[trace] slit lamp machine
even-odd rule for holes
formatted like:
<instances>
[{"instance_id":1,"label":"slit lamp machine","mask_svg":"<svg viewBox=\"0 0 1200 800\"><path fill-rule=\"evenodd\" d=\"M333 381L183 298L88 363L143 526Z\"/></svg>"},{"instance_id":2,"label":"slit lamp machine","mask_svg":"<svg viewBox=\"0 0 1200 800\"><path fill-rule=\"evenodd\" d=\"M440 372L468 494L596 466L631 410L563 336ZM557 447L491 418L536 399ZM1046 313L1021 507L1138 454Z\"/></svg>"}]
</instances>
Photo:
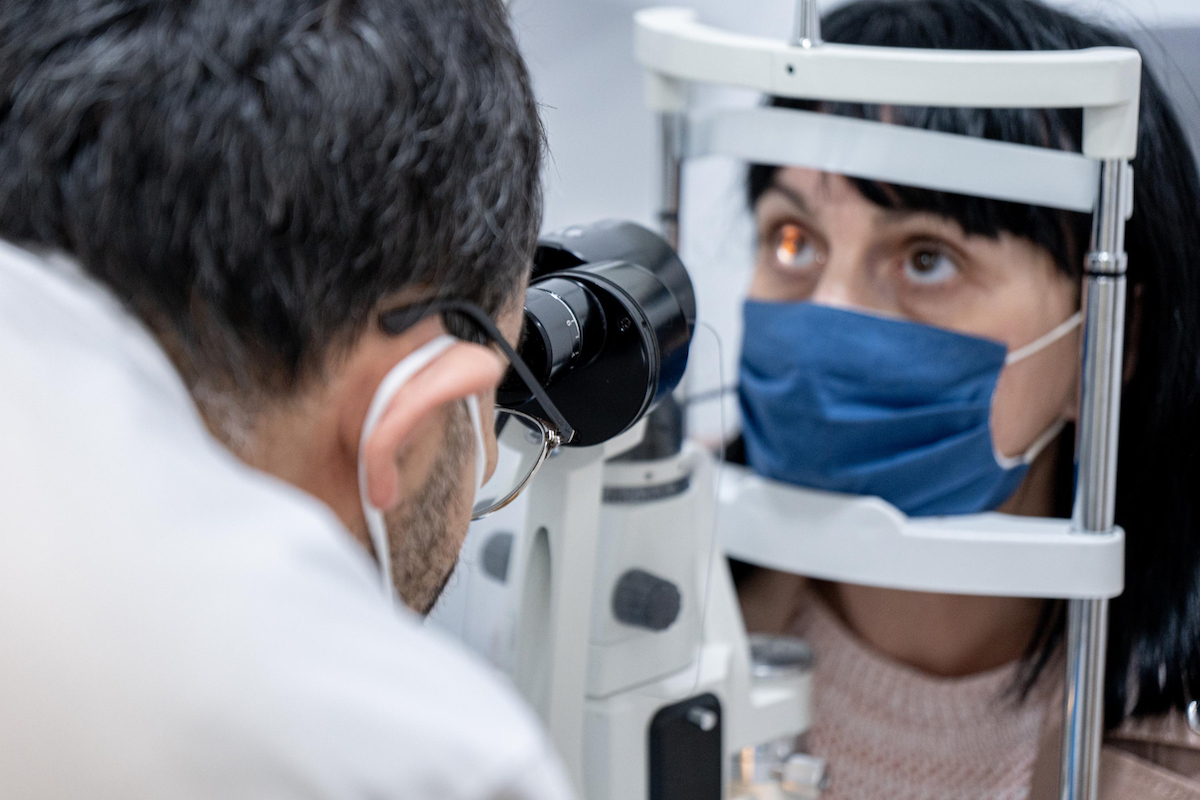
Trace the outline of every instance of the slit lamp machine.
<instances>
[{"instance_id":1,"label":"slit lamp machine","mask_svg":"<svg viewBox=\"0 0 1200 800\"><path fill-rule=\"evenodd\" d=\"M544 387L577 431L576 439L557 449L518 503L472 525L452 589L432 619L507 673L541 716L585 800L718 800L819 797L830 777L821 761L796 750L796 743L810 725L810 650L801 640L746 635L725 556L814 578L929 592L1067 599L1068 613L1061 799L1094 800L1097 790L1108 601L1123 591L1123 531L1113 524L1126 284L1125 223L1131 212L1141 62L1138 52L1120 47L1056 52L944 51L823 44L815 2L800 1L788 41L738 35L703 25L690 9L648 8L635 13L635 56L645 71L646 103L659 120L661 237L626 222L571 228L542 240L526 310L527 325L560 368ZM1083 274L1082 408L1077 430L1077 485L1072 519L1037 519L995 514L910 519L879 498L836 495L775 483L720 460L684 436L683 413L672 393L683 375L697 315L691 283L677 255L684 161L709 155L774 165L797 165L884 182L1092 213L1093 235ZM1082 108L1083 152L1079 154L782 108L700 107L692 96L700 85L735 87L781 97L891 105L999 108ZM556 279L588 286L587 270L605 274L603 288L623 303L595 343L583 322L536 311L534 294ZM571 359L589 346L594 354L587 364Z\"/></svg>"}]
</instances>

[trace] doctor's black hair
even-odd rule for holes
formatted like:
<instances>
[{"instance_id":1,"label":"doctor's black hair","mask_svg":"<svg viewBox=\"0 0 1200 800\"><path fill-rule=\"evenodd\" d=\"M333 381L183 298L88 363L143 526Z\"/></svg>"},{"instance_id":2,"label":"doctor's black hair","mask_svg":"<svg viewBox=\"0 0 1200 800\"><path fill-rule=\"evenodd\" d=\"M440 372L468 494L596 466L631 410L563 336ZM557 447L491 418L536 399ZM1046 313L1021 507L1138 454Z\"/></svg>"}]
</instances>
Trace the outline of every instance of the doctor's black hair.
<instances>
[{"instance_id":1,"label":"doctor's black hair","mask_svg":"<svg viewBox=\"0 0 1200 800\"><path fill-rule=\"evenodd\" d=\"M1195 162L1177 117L1156 78L1143 68L1134 214L1127 227L1128 276L1127 343L1132 371L1124 390L1120 428L1116 521L1127 531L1125 592L1111 603L1105 698L1106 724L1183 708L1200 696L1200 274L1200 189ZM964 50L1064 50L1103 46L1134 46L1127 36L1031 0L857 0L829 12L823 17L822 34L827 41L846 44ZM885 208L932 212L956 221L967 233L995 237L1003 231L1023 237L1047 250L1064 273L1080 276L1089 241L1090 215L857 180L857 189L870 201ZM915 127L1074 151L1081 149L1081 110L1008 110L890 107L887 121ZM1048 602L1024 660L1018 690L1023 698L1051 662L1063 639L1063 603ZM875 106L771 99L772 105L878 120L885 110ZM1059 514L1069 516L1073 484L1073 435L1062 436ZM769 187L778 168L756 164L749 169L747 185L751 208Z\"/></svg>"},{"instance_id":2,"label":"doctor's black hair","mask_svg":"<svg viewBox=\"0 0 1200 800\"><path fill-rule=\"evenodd\" d=\"M493 314L515 298L530 264L541 215L540 171L544 138L525 63L518 53L503 0L8 0L0 5L0 237L28 246L64 251L107 286L163 340L188 383L248 397L286 396L335 360L375 318L378 303L399 292L428 292L471 301Z\"/></svg>"}]
</instances>

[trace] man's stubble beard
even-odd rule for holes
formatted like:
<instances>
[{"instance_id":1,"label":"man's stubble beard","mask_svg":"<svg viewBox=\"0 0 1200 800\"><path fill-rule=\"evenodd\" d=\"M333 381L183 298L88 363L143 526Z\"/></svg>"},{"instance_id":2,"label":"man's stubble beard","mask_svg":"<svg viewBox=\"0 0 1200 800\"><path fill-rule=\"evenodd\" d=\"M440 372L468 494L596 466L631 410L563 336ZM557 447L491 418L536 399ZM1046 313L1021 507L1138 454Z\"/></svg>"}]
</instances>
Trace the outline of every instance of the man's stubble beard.
<instances>
[{"instance_id":1,"label":"man's stubble beard","mask_svg":"<svg viewBox=\"0 0 1200 800\"><path fill-rule=\"evenodd\" d=\"M408 607L425 616L432 609L454 571L465 531L452 531L450 527L461 512L461 503L472 504L473 497L464 499L461 494L470 490L462 486L467 472L467 459L474 459L474 443L468 416L462 403L455 403L449 412L441 455L435 459L428 478L422 487L385 518L390 550L393 554L393 573L398 595Z\"/></svg>"}]
</instances>

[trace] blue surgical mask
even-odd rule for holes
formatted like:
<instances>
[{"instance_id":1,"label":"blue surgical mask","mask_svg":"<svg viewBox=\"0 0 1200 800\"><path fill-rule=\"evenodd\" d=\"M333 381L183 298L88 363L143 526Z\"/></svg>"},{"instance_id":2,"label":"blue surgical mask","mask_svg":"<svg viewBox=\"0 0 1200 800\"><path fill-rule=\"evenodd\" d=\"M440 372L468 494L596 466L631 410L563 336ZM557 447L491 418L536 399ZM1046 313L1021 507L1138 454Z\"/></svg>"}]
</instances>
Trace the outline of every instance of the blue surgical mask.
<instances>
[{"instance_id":1,"label":"blue surgical mask","mask_svg":"<svg viewBox=\"0 0 1200 800\"><path fill-rule=\"evenodd\" d=\"M1014 493L1037 454L1063 427L1057 422L1023 455L1008 459L995 452L989 422L993 396L1002 368L1041 350L1080 325L1079 313L1030 344L1011 353L999 342L908 321L809 303L747 302L744 309L745 329L739 391L747 458L752 469L766 477L810 488L883 498L910 516L975 513L995 509Z\"/></svg>"}]
</instances>

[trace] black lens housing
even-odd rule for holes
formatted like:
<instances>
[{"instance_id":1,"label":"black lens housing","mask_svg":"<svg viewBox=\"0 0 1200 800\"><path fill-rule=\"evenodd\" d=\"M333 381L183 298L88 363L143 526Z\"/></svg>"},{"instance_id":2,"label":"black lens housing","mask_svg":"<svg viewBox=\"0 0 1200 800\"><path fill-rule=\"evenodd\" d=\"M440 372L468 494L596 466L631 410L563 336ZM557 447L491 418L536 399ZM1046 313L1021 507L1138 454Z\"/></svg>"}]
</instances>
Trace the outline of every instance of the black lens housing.
<instances>
[{"instance_id":1,"label":"black lens housing","mask_svg":"<svg viewBox=\"0 0 1200 800\"><path fill-rule=\"evenodd\" d=\"M691 279L675 252L662 237L634 223L606 220L586 226L573 226L539 240L532 280L526 295L524 329L518 352L576 433L571 446L587 446L602 443L630 428L677 386L685 371L695 322L696 304ZM498 404L541 417L547 416L518 377L510 371L498 393Z\"/></svg>"}]
</instances>

